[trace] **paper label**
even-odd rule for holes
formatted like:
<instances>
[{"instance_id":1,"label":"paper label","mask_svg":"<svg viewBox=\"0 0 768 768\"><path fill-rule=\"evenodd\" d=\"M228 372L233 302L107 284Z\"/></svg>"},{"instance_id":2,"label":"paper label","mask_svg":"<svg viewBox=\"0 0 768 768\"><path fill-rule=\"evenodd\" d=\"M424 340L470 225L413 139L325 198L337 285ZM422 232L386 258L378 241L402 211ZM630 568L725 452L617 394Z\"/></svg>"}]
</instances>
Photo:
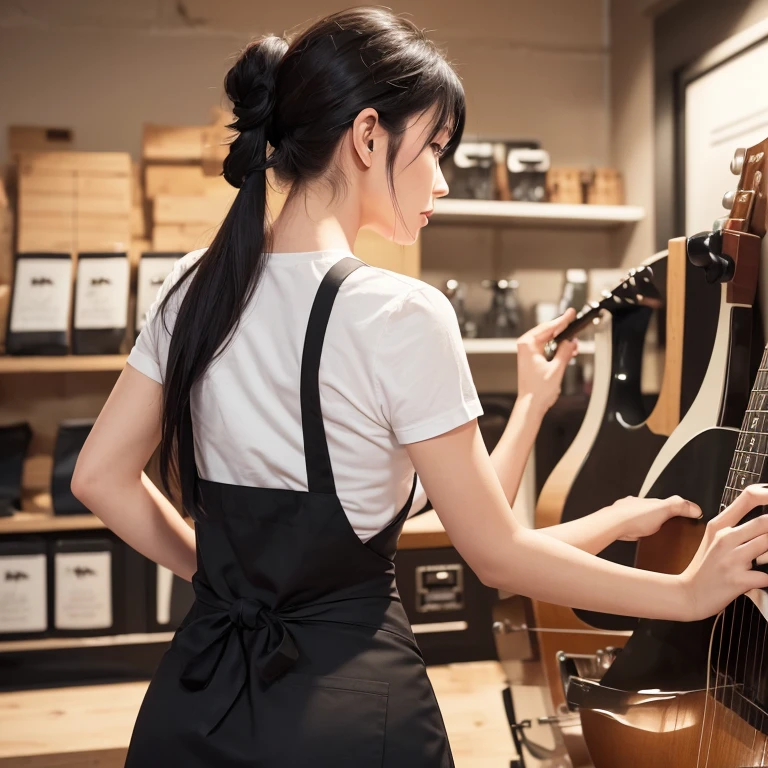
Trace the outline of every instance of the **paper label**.
<instances>
[{"instance_id":1,"label":"paper label","mask_svg":"<svg viewBox=\"0 0 768 768\"><path fill-rule=\"evenodd\" d=\"M43 632L47 630L47 581L46 554L0 556L0 633L27 632Z\"/></svg>"},{"instance_id":2,"label":"paper label","mask_svg":"<svg viewBox=\"0 0 768 768\"><path fill-rule=\"evenodd\" d=\"M157 297L160 289L167 276L171 273L177 261L176 257L142 257L139 264L138 273L136 314L136 332L141 331L145 325L147 313Z\"/></svg>"},{"instance_id":3,"label":"paper label","mask_svg":"<svg viewBox=\"0 0 768 768\"><path fill-rule=\"evenodd\" d=\"M77 274L74 327L78 329L117 329L126 327L127 319L129 291L129 263L127 257L87 258L79 258Z\"/></svg>"},{"instance_id":4,"label":"paper label","mask_svg":"<svg viewBox=\"0 0 768 768\"><path fill-rule=\"evenodd\" d=\"M94 552L56 553L55 558L55 617L54 624L57 629L105 629L113 626L111 565L111 552Z\"/></svg>"},{"instance_id":5,"label":"paper label","mask_svg":"<svg viewBox=\"0 0 768 768\"><path fill-rule=\"evenodd\" d=\"M72 264L70 259L58 258L21 258L16 261L16 268L10 327L10 332L32 332L41 331L66 332L69 324L72 288Z\"/></svg>"}]
</instances>

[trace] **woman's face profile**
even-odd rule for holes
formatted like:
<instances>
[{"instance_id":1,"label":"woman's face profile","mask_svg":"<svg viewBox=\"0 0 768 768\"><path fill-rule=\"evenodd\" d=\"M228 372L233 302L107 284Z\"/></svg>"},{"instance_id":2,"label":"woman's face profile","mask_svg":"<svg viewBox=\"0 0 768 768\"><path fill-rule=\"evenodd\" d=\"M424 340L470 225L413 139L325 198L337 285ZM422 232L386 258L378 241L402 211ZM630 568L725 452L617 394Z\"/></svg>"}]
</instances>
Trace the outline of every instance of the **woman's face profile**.
<instances>
[{"instance_id":1,"label":"woman's face profile","mask_svg":"<svg viewBox=\"0 0 768 768\"><path fill-rule=\"evenodd\" d=\"M375 231L384 237L398 244L409 245L415 241L421 228L427 225L429 215L433 209L435 200L448 194L449 189L439 164L439 157L450 137L448 128L442 129L430 144L424 145L433 128L433 109L410 120L403 136L393 167L394 190L390 189L386 167L387 145L387 134L382 131L374 141L374 149L371 166L364 176L362 195L362 226Z\"/></svg>"}]
</instances>

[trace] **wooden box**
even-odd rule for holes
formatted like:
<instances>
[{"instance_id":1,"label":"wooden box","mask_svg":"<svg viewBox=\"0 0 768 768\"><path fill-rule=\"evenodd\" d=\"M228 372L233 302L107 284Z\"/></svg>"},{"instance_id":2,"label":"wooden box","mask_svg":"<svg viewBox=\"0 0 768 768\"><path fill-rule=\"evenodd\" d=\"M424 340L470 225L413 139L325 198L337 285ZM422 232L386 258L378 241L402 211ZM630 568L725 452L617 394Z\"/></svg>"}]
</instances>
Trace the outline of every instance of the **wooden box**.
<instances>
[{"instance_id":1,"label":"wooden box","mask_svg":"<svg viewBox=\"0 0 768 768\"><path fill-rule=\"evenodd\" d=\"M8 144L9 156L13 157L20 152L39 151L55 151L68 150L72 148L74 138L73 131L68 128L42 127L35 126L8 126Z\"/></svg>"},{"instance_id":2,"label":"wooden box","mask_svg":"<svg viewBox=\"0 0 768 768\"><path fill-rule=\"evenodd\" d=\"M204 126L169 126L145 124L143 135L142 156L145 161L180 162L201 163L203 147L203 134Z\"/></svg>"},{"instance_id":3,"label":"wooden box","mask_svg":"<svg viewBox=\"0 0 768 768\"><path fill-rule=\"evenodd\" d=\"M219 227L207 224L169 224L167 225L155 225L152 232L151 249L157 251L181 251L185 253L210 245Z\"/></svg>"},{"instance_id":4,"label":"wooden box","mask_svg":"<svg viewBox=\"0 0 768 768\"><path fill-rule=\"evenodd\" d=\"M43 152L19 154L18 166L18 251L47 251L126 250L131 241L132 185L130 155L123 153Z\"/></svg>"},{"instance_id":5,"label":"wooden box","mask_svg":"<svg viewBox=\"0 0 768 768\"><path fill-rule=\"evenodd\" d=\"M0 179L0 285L6 284L10 283L12 278L13 244L13 226L12 215L3 183Z\"/></svg>"},{"instance_id":6,"label":"wooden box","mask_svg":"<svg viewBox=\"0 0 768 768\"><path fill-rule=\"evenodd\" d=\"M220 176L206 176L201 165L183 165L147 164L145 168L145 183L146 197L151 200L161 195L186 196L194 195L199 196L223 196L232 198L235 190Z\"/></svg>"},{"instance_id":7,"label":"wooden box","mask_svg":"<svg viewBox=\"0 0 768 768\"><path fill-rule=\"evenodd\" d=\"M206 196L186 195L159 195L154 199L153 214L154 225L175 224L196 224L212 226L219 226L229 210L237 190L230 187L231 193L227 195Z\"/></svg>"},{"instance_id":8,"label":"wooden box","mask_svg":"<svg viewBox=\"0 0 768 768\"><path fill-rule=\"evenodd\" d=\"M547 190L549 202L571 204L580 204L584 202L584 196L582 174L582 169L573 167L552 167L547 174Z\"/></svg>"},{"instance_id":9,"label":"wooden box","mask_svg":"<svg viewBox=\"0 0 768 768\"><path fill-rule=\"evenodd\" d=\"M588 176L588 182L586 186L586 200L587 204L606 205L622 205L624 201L623 179L621 173L613 168L595 168Z\"/></svg>"}]
</instances>

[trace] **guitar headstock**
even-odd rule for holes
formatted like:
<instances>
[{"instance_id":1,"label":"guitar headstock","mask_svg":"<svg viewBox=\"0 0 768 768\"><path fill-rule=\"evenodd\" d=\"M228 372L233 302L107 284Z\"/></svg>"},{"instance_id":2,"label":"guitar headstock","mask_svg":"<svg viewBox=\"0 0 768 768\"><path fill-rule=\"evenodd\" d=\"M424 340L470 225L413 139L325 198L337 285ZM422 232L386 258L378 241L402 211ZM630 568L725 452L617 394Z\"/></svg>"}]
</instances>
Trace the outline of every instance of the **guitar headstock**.
<instances>
[{"instance_id":1,"label":"guitar headstock","mask_svg":"<svg viewBox=\"0 0 768 768\"><path fill-rule=\"evenodd\" d=\"M768 178L768 138L748 149L737 149L730 169L740 177L736 192L727 192L723 199L724 206L729 209L730 213L725 222L723 229L733 231L749 233L761 237L765 236L768 223L766 219L766 182Z\"/></svg>"},{"instance_id":2,"label":"guitar headstock","mask_svg":"<svg viewBox=\"0 0 768 768\"><path fill-rule=\"evenodd\" d=\"M598 321L603 310L614 312L626 311L639 307L657 308L663 305L662 298L653 281L653 272L650 266L644 265L635 269L631 269L619 284L611 291L604 291L600 300L590 302L579 312L574 320L557 336L545 344L544 354L550 361L554 356L558 343L566 339L571 340L591 324Z\"/></svg>"},{"instance_id":3,"label":"guitar headstock","mask_svg":"<svg viewBox=\"0 0 768 768\"><path fill-rule=\"evenodd\" d=\"M760 242L765 235L768 226L766 200L766 182L768 178L768 138L748 149L737 149L731 164L731 171L739 177L737 189L724 195L723 204L730 214L718 222L719 226L712 232L703 232L688 238L687 248L689 260L695 265L703 268L708 282L728 282L726 300L732 303L751 305L754 301L760 255Z\"/></svg>"},{"instance_id":4,"label":"guitar headstock","mask_svg":"<svg viewBox=\"0 0 768 768\"><path fill-rule=\"evenodd\" d=\"M650 266L645 265L631 269L621 283L610 291L604 291L601 300L597 303L600 308L612 311L622 308L627 308L639 306L646 306L658 309L662 304L661 295L653 281L653 272Z\"/></svg>"}]
</instances>

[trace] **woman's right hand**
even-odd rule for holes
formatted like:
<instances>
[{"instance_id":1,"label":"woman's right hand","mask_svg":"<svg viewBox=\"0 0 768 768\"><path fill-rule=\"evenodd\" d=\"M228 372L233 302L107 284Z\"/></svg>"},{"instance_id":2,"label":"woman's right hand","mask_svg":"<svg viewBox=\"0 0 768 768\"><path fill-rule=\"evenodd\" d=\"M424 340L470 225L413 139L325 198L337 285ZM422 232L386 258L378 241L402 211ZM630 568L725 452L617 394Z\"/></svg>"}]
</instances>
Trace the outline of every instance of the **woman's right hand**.
<instances>
[{"instance_id":1,"label":"woman's right hand","mask_svg":"<svg viewBox=\"0 0 768 768\"><path fill-rule=\"evenodd\" d=\"M517 342L518 398L530 398L542 415L554 404L560 393L562 380L566 367L577 351L576 341L564 341L559 344L554 357L551 361L547 360L544 351L545 344L566 328L576 315L575 309L568 309L563 315L552 321L538 325L519 337Z\"/></svg>"},{"instance_id":2,"label":"woman's right hand","mask_svg":"<svg viewBox=\"0 0 768 768\"><path fill-rule=\"evenodd\" d=\"M732 504L707 524L704 537L696 554L687 568L680 576L687 602L686 611L689 620L699 620L716 614L740 595L750 590L768 587L768 575L752 569L753 561L765 562L768 551L768 515L764 514L742 525L737 525L746 514L756 507L768 504L768 484L747 486Z\"/></svg>"}]
</instances>

